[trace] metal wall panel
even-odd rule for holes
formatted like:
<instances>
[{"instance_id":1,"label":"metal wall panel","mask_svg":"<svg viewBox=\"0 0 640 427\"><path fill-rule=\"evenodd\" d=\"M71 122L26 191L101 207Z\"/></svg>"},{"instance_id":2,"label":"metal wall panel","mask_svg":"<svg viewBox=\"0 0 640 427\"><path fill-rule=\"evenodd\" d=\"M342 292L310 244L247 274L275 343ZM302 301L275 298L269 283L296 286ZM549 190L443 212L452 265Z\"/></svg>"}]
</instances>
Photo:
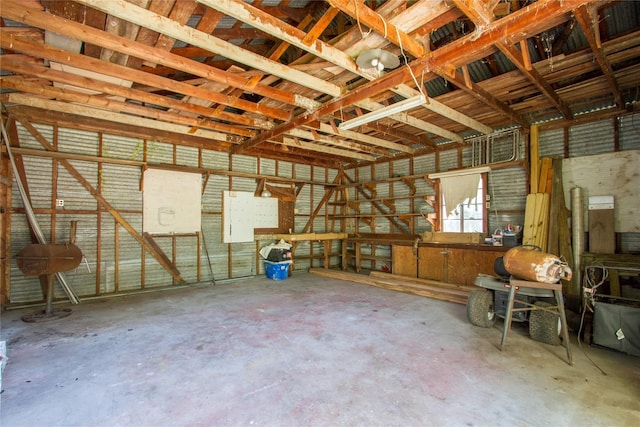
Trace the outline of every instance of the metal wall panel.
<instances>
[{"instance_id":1,"label":"metal wall panel","mask_svg":"<svg viewBox=\"0 0 640 427\"><path fill-rule=\"evenodd\" d=\"M296 218L296 220L300 219L302 221L304 217L305 224L308 219L308 216L312 213L312 208L309 202L310 198L311 190L311 185L306 185L302 187L302 188L296 200L295 205L295 209L298 209L298 214L302 216ZM296 221L296 232L302 229L298 228L298 224ZM302 223L302 228L304 225Z\"/></svg>"},{"instance_id":2,"label":"metal wall panel","mask_svg":"<svg viewBox=\"0 0 640 427\"><path fill-rule=\"evenodd\" d=\"M17 131L20 144L20 147L23 148L42 149L43 147L41 143L25 128L17 121ZM54 139L53 135L54 135L53 127L48 125L33 124L33 126L38 132L41 135L48 141L52 143Z\"/></svg>"},{"instance_id":3,"label":"metal wall panel","mask_svg":"<svg viewBox=\"0 0 640 427\"><path fill-rule=\"evenodd\" d=\"M199 167L199 149L194 147L182 146L176 146L176 164L183 166L187 166L196 168Z\"/></svg>"},{"instance_id":4,"label":"metal wall panel","mask_svg":"<svg viewBox=\"0 0 640 427\"><path fill-rule=\"evenodd\" d=\"M282 177L291 178L293 177L293 165L291 162L277 161L278 176Z\"/></svg>"},{"instance_id":5,"label":"metal wall panel","mask_svg":"<svg viewBox=\"0 0 640 427\"><path fill-rule=\"evenodd\" d=\"M260 174L265 175L275 176L276 174L276 160L270 159L260 159L259 162L259 170Z\"/></svg>"},{"instance_id":6,"label":"metal wall panel","mask_svg":"<svg viewBox=\"0 0 640 427\"><path fill-rule=\"evenodd\" d=\"M358 172L358 181L361 182L371 181L373 180L372 175L371 166L362 166L364 167L359 167L357 168Z\"/></svg>"},{"instance_id":7,"label":"metal wall panel","mask_svg":"<svg viewBox=\"0 0 640 427\"><path fill-rule=\"evenodd\" d=\"M233 172L257 173L257 158L243 155L233 155L231 163Z\"/></svg>"},{"instance_id":8,"label":"metal wall panel","mask_svg":"<svg viewBox=\"0 0 640 427\"><path fill-rule=\"evenodd\" d=\"M58 128L58 151L65 152L72 152L78 154L82 154L91 156L95 156L99 155L99 134L95 132L90 132L64 128Z\"/></svg>"},{"instance_id":9,"label":"metal wall panel","mask_svg":"<svg viewBox=\"0 0 640 427\"><path fill-rule=\"evenodd\" d=\"M294 176L296 179L307 180L311 180L311 167L308 165L300 165L296 164L294 168Z\"/></svg>"},{"instance_id":10,"label":"metal wall panel","mask_svg":"<svg viewBox=\"0 0 640 427\"><path fill-rule=\"evenodd\" d=\"M426 174L436 172L435 163L436 165L435 158L435 153L430 153L432 154L422 155L414 158L414 174Z\"/></svg>"},{"instance_id":11,"label":"metal wall panel","mask_svg":"<svg viewBox=\"0 0 640 427\"><path fill-rule=\"evenodd\" d=\"M553 158L558 157L564 157L564 129L556 129L552 130L539 132L539 157L549 157Z\"/></svg>"},{"instance_id":12,"label":"metal wall panel","mask_svg":"<svg viewBox=\"0 0 640 427\"><path fill-rule=\"evenodd\" d=\"M620 148L621 150L640 149L640 114L630 114L619 119L619 128Z\"/></svg>"},{"instance_id":13,"label":"metal wall panel","mask_svg":"<svg viewBox=\"0 0 640 427\"><path fill-rule=\"evenodd\" d=\"M575 157L596 154L614 152L614 145L613 124L612 119L578 126L573 126L569 128L569 157Z\"/></svg>"},{"instance_id":14,"label":"metal wall panel","mask_svg":"<svg viewBox=\"0 0 640 427\"><path fill-rule=\"evenodd\" d=\"M391 160L393 172L395 176L406 176L411 174L411 159L407 158L403 159Z\"/></svg>"},{"instance_id":15,"label":"metal wall panel","mask_svg":"<svg viewBox=\"0 0 640 427\"><path fill-rule=\"evenodd\" d=\"M488 180L488 193L491 198L491 206L489 210L489 232L499 228L503 229L506 224L524 225L524 213L526 201L527 187L527 175L525 170L520 167L507 168L495 170L489 173Z\"/></svg>"},{"instance_id":16,"label":"metal wall panel","mask_svg":"<svg viewBox=\"0 0 640 427\"><path fill-rule=\"evenodd\" d=\"M621 251L624 253L636 253L640 252L640 233L621 233Z\"/></svg>"},{"instance_id":17,"label":"metal wall panel","mask_svg":"<svg viewBox=\"0 0 640 427\"><path fill-rule=\"evenodd\" d=\"M458 161L458 150L448 150L450 151L439 152L439 172L446 171L459 168Z\"/></svg>"}]
</instances>

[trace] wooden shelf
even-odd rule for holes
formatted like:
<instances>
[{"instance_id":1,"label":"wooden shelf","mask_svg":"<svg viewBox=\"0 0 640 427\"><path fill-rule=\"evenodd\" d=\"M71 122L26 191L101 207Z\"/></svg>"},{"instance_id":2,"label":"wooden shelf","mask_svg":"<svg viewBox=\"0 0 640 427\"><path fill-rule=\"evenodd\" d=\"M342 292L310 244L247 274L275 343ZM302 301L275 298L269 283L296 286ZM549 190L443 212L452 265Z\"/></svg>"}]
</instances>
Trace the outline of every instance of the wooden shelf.
<instances>
[{"instance_id":1,"label":"wooden shelf","mask_svg":"<svg viewBox=\"0 0 640 427\"><path fill-rule=\"evenodd\" d=\"M339 215L328 215L329 217L334 218L361 218L384 217L411 217L422 216L422 213L391 213L389 214L361 214Z\"/></svg>"},{"instance_id":2,"label":"wooden shelf","mask_svg":"<svg viewBox=\"0 0 640 427\"><path fill-rule=\"evenodd\" d=\"M379 180L375 181L367 181L355 183L350 183L341 185L337 185L337 188L345 188L361 186L375 184L394 182L402 182L407 179L411 180L420 179L426 179L428 174L424 173L425 174L417 174L398 177L392 177Z\"/></svg>"}]
</instances>

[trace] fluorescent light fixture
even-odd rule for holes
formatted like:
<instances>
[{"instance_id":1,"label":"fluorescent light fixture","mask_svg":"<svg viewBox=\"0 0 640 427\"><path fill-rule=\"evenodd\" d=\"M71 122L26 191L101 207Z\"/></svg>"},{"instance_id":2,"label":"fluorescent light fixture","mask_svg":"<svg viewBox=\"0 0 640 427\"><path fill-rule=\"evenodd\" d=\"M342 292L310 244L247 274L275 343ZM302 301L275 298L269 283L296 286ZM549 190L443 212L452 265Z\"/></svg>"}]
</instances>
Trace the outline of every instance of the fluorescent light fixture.
<instances>
[{"instance_id":1,"label":"fluorescent light fixture","mask_svg":"<svg viewBox=\"0 0 640 427\"><path fill-rule=\"evenodd\" d=\"M348 130L389 116L394 114L399 113L424 104L426 103L426 97L423 95L419 95L393 104L341 123L338 127L341 130Z\"/></svg>"}]
</instances>

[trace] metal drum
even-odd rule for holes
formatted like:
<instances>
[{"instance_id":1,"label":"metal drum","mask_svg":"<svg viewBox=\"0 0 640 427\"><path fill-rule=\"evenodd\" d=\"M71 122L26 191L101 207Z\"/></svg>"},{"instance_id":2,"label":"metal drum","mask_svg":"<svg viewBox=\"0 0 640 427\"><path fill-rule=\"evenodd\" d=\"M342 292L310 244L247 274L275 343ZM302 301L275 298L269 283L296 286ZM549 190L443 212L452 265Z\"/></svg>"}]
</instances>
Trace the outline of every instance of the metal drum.
<instances>
[{"instance_id":1,"label":"metal drum","mask_svg":"<svg viewBox=\"0 0 640 427\"><path fill-rule=\"evenodd\" d=\"M505 268L510 274L522 279L532 281L551 284L556 283L560 280L570 280L572 276L572 271L565 261L554 255L522 247L514 247L505 253L503 258Z\"/></svg>"}]
</instances>

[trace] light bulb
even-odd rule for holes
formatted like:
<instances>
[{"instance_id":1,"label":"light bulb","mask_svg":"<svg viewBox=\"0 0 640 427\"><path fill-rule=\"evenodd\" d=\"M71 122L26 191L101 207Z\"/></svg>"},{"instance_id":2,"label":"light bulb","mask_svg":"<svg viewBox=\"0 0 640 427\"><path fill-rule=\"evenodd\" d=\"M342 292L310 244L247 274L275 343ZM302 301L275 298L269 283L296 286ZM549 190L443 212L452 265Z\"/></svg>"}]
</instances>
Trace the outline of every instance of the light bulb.
<instances>
[{"instance_id":1,"label":"light bulb","mask_svg":"<svg viewBox=\"0 0 640 427\"><path fill-rule=\"evenodd\" d=\"M377 68L379 71L383 71L384 69L385 68L383 63L381 62L379 62L377 66Z\"/></svg>"},{"instance_id":2,"label":"light bulb","mask_svg":"<svg viewBox=\"0 0 640 427\"><path fill-rule=\"evenodd\" d=\"M379 66L380 62L378 58L375 58L371 60L371 63L372 67L377 68Z\"/></svg>"}]
</instances>

